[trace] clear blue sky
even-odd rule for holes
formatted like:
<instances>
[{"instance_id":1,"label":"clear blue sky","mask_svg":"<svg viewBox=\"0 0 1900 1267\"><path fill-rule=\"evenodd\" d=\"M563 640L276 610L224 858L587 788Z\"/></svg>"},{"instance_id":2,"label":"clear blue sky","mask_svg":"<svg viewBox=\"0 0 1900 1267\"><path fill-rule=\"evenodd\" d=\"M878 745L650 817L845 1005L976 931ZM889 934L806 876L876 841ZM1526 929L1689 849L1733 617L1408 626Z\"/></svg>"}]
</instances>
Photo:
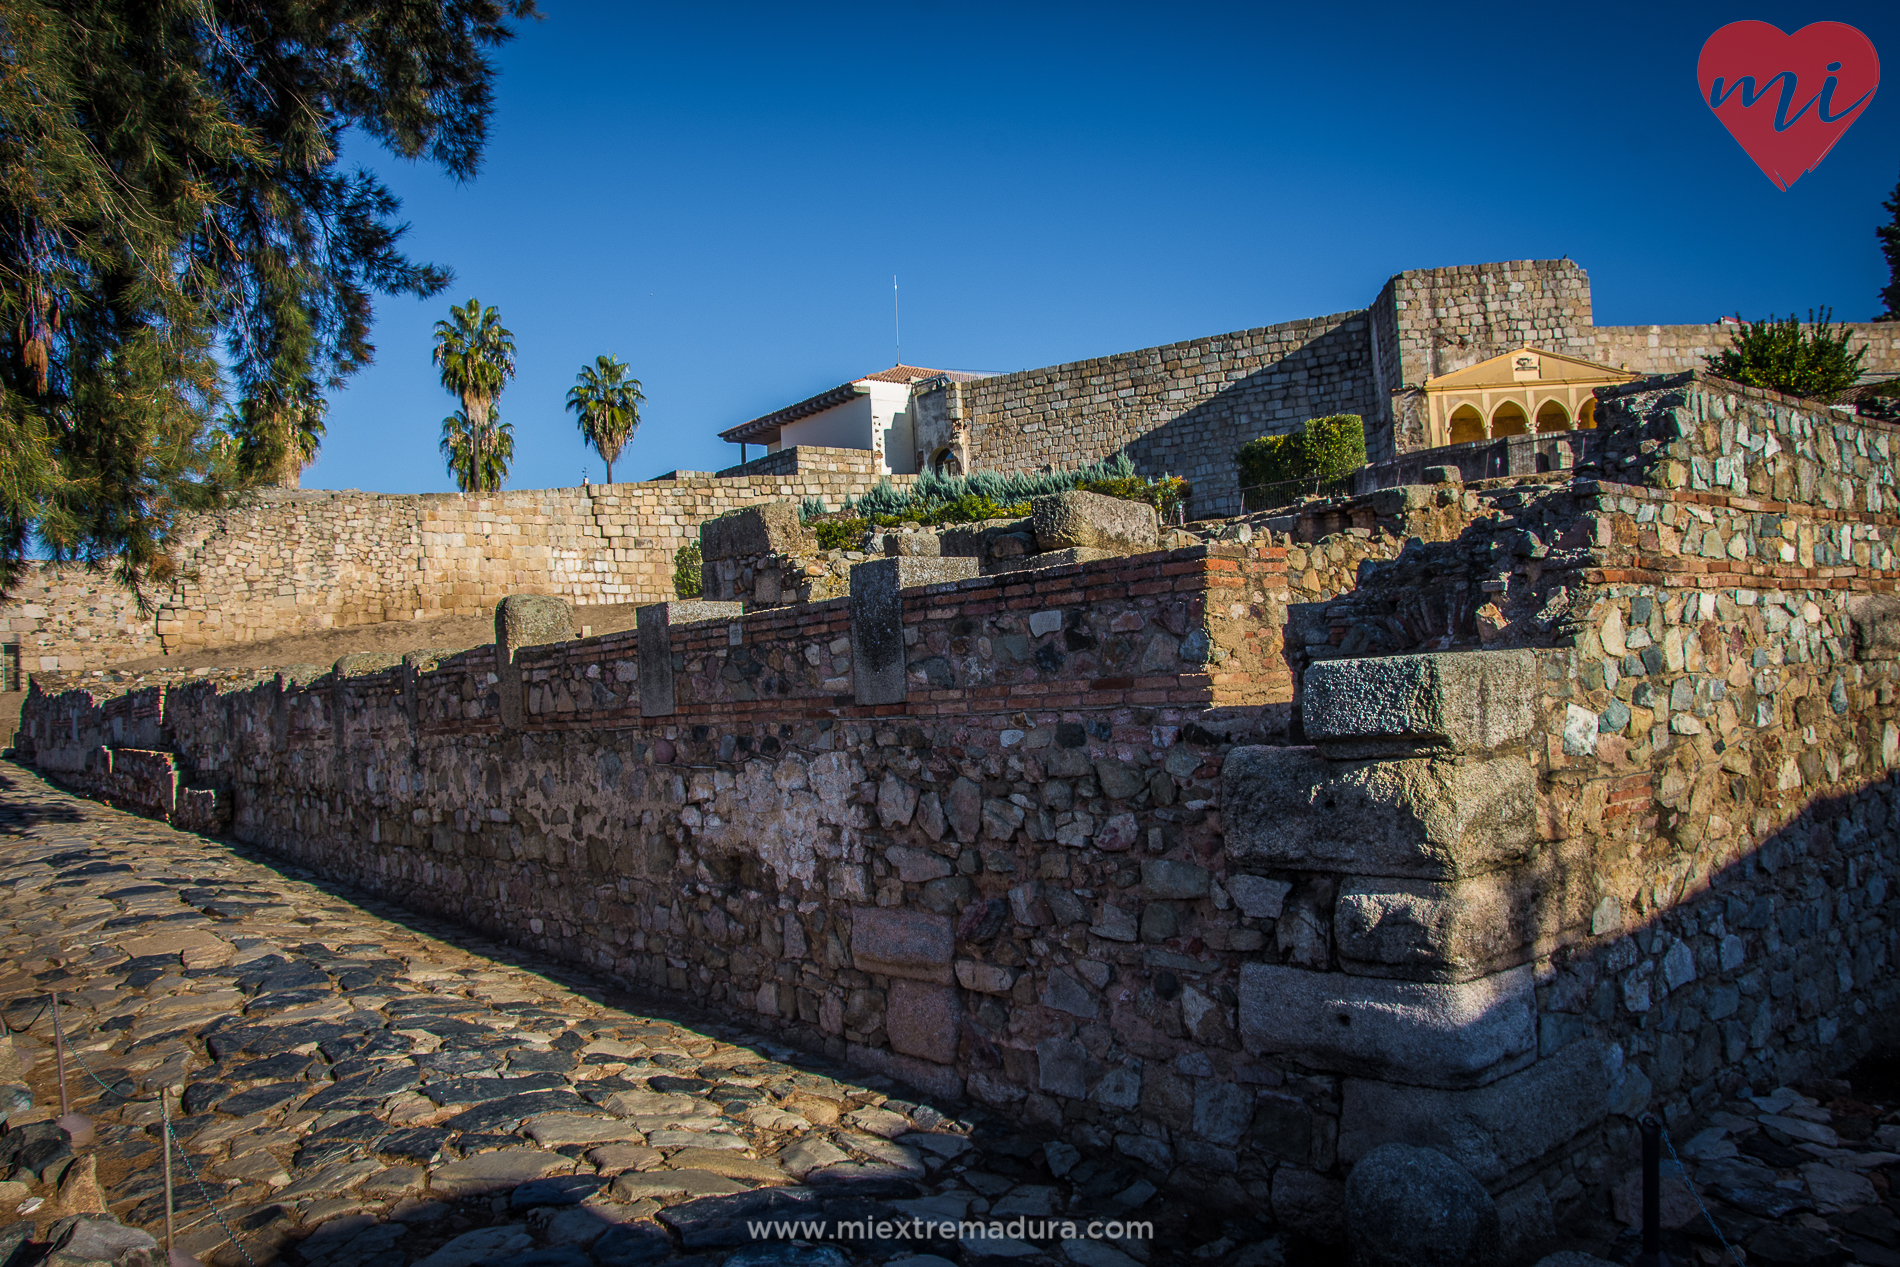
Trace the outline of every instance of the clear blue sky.
<instances>
[{"instance_id":1,"label":"clear blue sky","mask_svg":"<svg viewBox=\"0 0 1900 1267\"><path fill-rule=\"evenodd\" d=\"M498 307L518 340L520 373L500 401L518 444L508 488L569 485L604 474L562 404L577 370L603 351L619 355L646 384L645 420L615 470L622 480L737 461L715 431L893 363L891 275L900 276L904 361L941 368L1015 370L1364 306L1398 269L1569 254L1591 273L1599 323L1689 323L1832 304L1841 319L1869 319L1887 275L1872 232L1900 175L1900 6L1889 3L1604 6L1146 5L645 6L541 0L547 15L499 54L498 110L482 175L463 186L362 145L347 156L376 168L404 200L411 254L455 268L454 287L433 301L383 300L376 315L377 363L333 395L328 437L305 486L407 492L451 490L437 446L441 419L454 407L429 365L432 323L470 294ZM1708 33L1741 17L1792 28L1823 19L1857 25L1888 58L1888 83L1819 169L1784 194L1770 184L1698 98L1694 62Z\"/></svg>"}]
</instances>

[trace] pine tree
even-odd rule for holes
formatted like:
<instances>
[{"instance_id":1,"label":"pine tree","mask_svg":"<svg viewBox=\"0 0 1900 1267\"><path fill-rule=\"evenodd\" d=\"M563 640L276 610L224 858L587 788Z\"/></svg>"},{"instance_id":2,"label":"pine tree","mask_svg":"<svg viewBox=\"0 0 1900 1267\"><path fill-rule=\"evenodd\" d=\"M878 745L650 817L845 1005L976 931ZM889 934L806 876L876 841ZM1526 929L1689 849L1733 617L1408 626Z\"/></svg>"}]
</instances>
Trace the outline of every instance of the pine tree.
<instances>
[{"instance_id":1,"label":"pine tree","mask_svg":"<svg viewBox=\"0 0 1900 1267\"><path fill-rule=\"evenodd\" d=\"M492 108L490 49L512 37L512 20L537 15L528 0L0 0L0 584L15 577L36 535L59 558L115 563L120 579L135 586L167 574L166 533L178 510L210 503L257 461L230 460L248 433L250 459L277 454L276 478L299 443L316 439L308 401L368 364L374 295L432 295L449 283L449 271L405 257L396 198L370 173L339 168L344 132L355 129L402 157L430 160L463 180L477 172ZM214 433L211 419L233 394L238 432Z\"/></svg>"},{"instance_id":2,"label":"pine tree","mask_svg":"<svg viewBox=\"0 0 1900 1267\"><path fill-rule=\"evenodd\" d=\"M1876 233L1889 269L1889 283L1881 292L1881 298L1885 306L1883 312L1875 316L1874 321L1900 321L1900 184L1897 184L1893 195L1881 204L1892 216L1890 223L1876 227Z\"/></svg>"}]
</instances>

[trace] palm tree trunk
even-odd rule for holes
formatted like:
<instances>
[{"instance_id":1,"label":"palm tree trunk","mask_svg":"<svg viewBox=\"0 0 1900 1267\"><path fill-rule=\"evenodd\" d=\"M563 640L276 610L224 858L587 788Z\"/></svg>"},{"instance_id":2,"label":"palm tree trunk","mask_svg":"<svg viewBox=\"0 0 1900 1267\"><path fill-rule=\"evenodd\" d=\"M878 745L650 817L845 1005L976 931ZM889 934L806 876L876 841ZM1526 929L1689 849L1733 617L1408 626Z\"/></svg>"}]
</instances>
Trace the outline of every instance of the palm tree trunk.
<instances>
[{"instance_id":1,"label":"palm tree trunk","mask_svg":"<svg viewBox=\"0 0 1900 1267\"><path fill-rule=\"evenodd\" d=\"M481 491L480 440L482 428L482 418L485 413L480 397L469 394L463 396L464 416L468 422L469 472L464 492L477 492Z\"/></svg>"},{"instance_id":2,"label":"palm tree trunk","mask_svg":"<svg viewBox=\"0 0 1900 1267\"><path fill-rule=\"evenodd\" d=\"M606 482L609 486L613 483L612 476L612 461L604 458L606 467Z\"/></svg>"}]
</instances>

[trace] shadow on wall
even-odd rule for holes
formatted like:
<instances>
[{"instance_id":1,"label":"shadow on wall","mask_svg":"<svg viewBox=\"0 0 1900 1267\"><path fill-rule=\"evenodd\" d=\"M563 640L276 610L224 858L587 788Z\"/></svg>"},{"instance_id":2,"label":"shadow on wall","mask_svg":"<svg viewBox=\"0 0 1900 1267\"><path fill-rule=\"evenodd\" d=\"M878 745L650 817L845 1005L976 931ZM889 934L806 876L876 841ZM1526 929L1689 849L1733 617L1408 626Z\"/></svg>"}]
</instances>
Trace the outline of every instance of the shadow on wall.
<instances>
[{"instance_id":1,"label":"shadow on wall","mask_svg":"<svg viewBox=\"0 0 1900 1267\"><path fill-rule=\"evenodd\" d=\"M1364 314L1355 314L1281 359L1243 376L1179 415L1148 430L1123 448L1145 475L1182 474L1195 485L1194 516L1236 513L1239 509L1234 455L1240 445L1261 435L1291 433L1309 419L1337 413L1357 413L1369 420L1368 446L1373 448L1382 406L1371 394L1372 369Z\"/></svg>"}]
</instances>

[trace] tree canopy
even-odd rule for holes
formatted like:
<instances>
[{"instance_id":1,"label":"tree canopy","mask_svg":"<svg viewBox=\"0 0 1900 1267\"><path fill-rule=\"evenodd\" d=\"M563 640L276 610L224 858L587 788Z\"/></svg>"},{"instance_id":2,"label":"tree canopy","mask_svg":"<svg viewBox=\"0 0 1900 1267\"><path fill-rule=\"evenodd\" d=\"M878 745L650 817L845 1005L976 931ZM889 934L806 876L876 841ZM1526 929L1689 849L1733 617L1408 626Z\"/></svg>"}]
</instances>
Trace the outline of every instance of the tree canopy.
<instances>
[{"instance_id":1,"label":"tree canopy","mask_svg":"<svg viewBox=\"0 0 1900 1267\"><path fill-rule=\"evenodd\" d=\"M373 296L437 293L451 274L403 254L397 199L368 171L342 169L339 150L353 130L405 158L430 160L464 180L477 172L493 107L491 49L512 37L512 21L537 15L530 0L0 0L0 583L15 577L36 534L57 558L112 562L129 585L164 575L167 527L178 510L211 503L232 483L284 468L321 430L310 403L369 362ZM219 443L212 420L233 395L232 438Z\"/></svg>"},{"instance_id":2,"label":"tree canopy","mask_svg":"<svg viewBox=\"0 0 1900 1267\"><path fill-rule=\"evenodd\" d=\"M484 307L472 296L465 305L452 305L449 319L436 322L432 361L439 367L442 386L460 399L463 409L444 421L444 451L448 453L450 424L460 427L470 454L466 470L481 473L475 484L463 483L463 491L485 491L498 487L507 465L503 462L493 484L486 483L493 465L483 460L482 450L495 442L493 411L495 403L507 381L516 375L513 333L500 325L498 308ZM456 473L455 461L451 458L451 473Z\"/></svg>"},{"instance_id":3,"label":"tree canopy","mask_svg":"<svg viewBox=\"0 0 1900 1267\"><path fill-rule=\"evenodd\" d=\"M441 446L449 472L463 493L499 491L515 454L512 424L500 422L499 409L490 404L479 429L471 427L466 411L458 409L443 420Z\"/></svg>"},{"instance_id":4,"label":"tree canopy","mask_svg":"<svg viewBox=\"0 0 1900 1267\"><path fill-rule=\"evenodd\" d=\"M1900 183L1892 195L1881 204L1890 214L1890 222L1876 227L1876 234L1889 270L1888 283L1879 294L1884 306L1883 311L1874 317L1875 321L1900 321Z\"/></svg>"},{"instance_id":5,"label":"tree canopy","mask_svg":"<svg viewBox=\"0 0 1900 1267\"><path fill-rule=\"evenodd\" d=\"M612 466L640 422L640 407L645 401L640 381L631 377L629 367L611 355L598 356L594 366L582 368L567 395L567 408L577 414L577 423L586 441L601 455L606 466L606 483L612 484Z\"/></svg>"}]
</instances>

